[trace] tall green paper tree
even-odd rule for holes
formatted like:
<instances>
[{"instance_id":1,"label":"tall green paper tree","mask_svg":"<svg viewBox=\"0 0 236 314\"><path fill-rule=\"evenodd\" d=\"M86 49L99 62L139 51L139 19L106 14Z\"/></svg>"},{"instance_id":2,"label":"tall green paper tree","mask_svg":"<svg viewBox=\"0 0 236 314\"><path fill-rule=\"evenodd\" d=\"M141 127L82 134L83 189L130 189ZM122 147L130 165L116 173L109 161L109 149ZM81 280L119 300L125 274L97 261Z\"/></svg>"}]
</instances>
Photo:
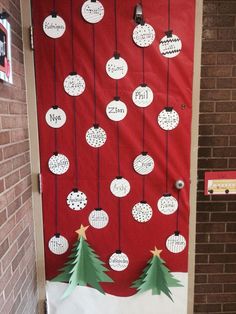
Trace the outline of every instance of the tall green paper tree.
<instances>
[{"instance_id":1,"label":"tall green paper tree","mask_svg":"<svg viewBox=\"0 0 236 314\"><path fill-rule=\"evenodd\" d=\"M133 282L132 287L137 289L138 293L142 293L146 291L151 290L153 295L160 295L162 291L165 294L173 301L171 293L168 287L180 287L182 286L179 280L176 279L170 272L168 268L164 265L165 261L160 258L160 254L163 250L158 250L155 246L155 250L150 252L154 255L148 262L147 266L144 268L143 272L139 278L139 279Z\"/></svg>"},{"instance_id":2,"label":"tall green paper tree","mask_svg":"<svg viewBox=\"0 0 236 314\"><path fill-rule=\"evenodd\" d=\"M90 286L105 294L105 293L100 284L100 282L114 282L105 272L109 270L104 267L104 263L100 260L98 256L95 252L89 245L85 233L89 226L85 227L81 225L80 229L75 232L78 233L78 241L74 245L71 255L69 257L70 261L66 262L64 267L59 271L63 272L56 277L51 281L68 282L69 284L62 297L63 299L69 296L73 291L77 285L84 286Z\"/></svg>"}]
</instances>

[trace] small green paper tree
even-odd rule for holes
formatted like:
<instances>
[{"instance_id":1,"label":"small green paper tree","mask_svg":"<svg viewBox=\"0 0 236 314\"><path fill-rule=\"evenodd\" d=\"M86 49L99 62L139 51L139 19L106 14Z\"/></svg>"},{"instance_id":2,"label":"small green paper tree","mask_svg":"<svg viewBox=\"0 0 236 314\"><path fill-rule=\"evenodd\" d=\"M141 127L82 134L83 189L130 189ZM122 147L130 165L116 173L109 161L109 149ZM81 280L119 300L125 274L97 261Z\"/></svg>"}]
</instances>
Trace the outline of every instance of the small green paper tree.
<instances>
[{"instance_id":1,"label":"small green paper tree","mask_svg":"<svg viewBox=\"0 0 236 314\"><path fill-rule=\"evenodd\" d=\"M151 251L153 256L148 262L148 263L139 279L133 282L132 287L137 289L138 293L142 293L148 290L152 290L152 295L160 295L162 291L165 294L173 301L169 287L182 287L181 283L176 279L174 277L170 272L168 268L164 265L165 261L160 258L160 254L163 250L159 250L155 247L155 251Z\"/></svg>"},{"instance_id":2,"label":"small green paper tree","mask_svg":"<svg viewBox=\"0 0 236 314\"><path fill-rule=\"evenodd\" d=\"M99 258L96 254L94 250L88 244L85 232L88 227L81 225L80 229L76 231L78 234L78 241L73 246L72 253L69 257L69 261L65 263L65 266L61 270L59 270L63 272L56 277L51 281L68 282L69 284L68 288L65 291L62 297L63 299L69 296L73 291L77 285L84 286L88 285L96 289L105 295L104 291L98 282L114 282L105 272L109 270L103 266L104 264Z\"/></svg>"}]
</instances>

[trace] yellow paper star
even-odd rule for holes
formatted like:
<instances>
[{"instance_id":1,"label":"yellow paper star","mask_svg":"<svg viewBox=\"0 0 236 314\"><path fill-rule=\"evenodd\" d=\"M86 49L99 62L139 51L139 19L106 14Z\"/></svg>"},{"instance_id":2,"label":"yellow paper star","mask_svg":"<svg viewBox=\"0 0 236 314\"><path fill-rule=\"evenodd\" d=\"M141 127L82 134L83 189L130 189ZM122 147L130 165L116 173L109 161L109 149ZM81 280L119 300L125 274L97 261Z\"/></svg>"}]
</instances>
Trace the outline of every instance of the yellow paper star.
<instances>
[{"instance_id":1,"label":"yellow paper star","mask_svg":"<svg viewBox=\"0 0 236 314\"><path fill-rule=\"evenodd\" d=\"M160 259L160 255L162 251L163 250L158 250L155 246L155 250L153 252L151 249L151 253L155 256L159 257Z\"/></svg>"},{"instance_id":2,"label":"yellow paper star","mask_svg":"<svg viewBox=\"0 0 236 314\"><path fill-rule=\"evenodd\" d=\"M81 223L80 229L79 229L75 231L78 235L78 240L81 236L82 237L86 240L87 240L86 236L86 232L85 234L86 230L90 227L88 226L83 226Z\"/></svg>"}]
</instances>

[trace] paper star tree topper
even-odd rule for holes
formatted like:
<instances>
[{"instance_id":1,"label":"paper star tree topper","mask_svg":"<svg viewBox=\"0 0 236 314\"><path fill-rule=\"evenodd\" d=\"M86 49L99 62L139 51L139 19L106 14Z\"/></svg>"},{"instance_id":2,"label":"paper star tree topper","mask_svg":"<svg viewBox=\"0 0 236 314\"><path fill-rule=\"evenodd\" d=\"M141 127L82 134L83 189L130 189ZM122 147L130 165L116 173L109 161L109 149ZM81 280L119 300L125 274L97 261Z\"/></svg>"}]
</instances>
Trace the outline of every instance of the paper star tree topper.
<instances>
[{"instance_id":1,"label":"paper star tree topper","mask_svg":"<svg viewBox=\"0 0 236 314\"><path fill-rule=\"evenodd\" d=\"M142 293L148 290L152 290L152 295L160 295L162 291L165 294L173 301L171 293L168 287L182 287L181 283L176 279L174 277L170 272L168 268L164 265L165 261L160 258L160 253L161 255L162 250L158 250L155 246L155 249L151 252L153 255L151 259L148 262L139 279L133 282L132 287L137 289L138 293Z\"/></svg>"},{"instance_id":2,"label":"paper star tree topper","mask_svg":"<svg viewBox=\"0 0 236 314\"><path fill-rule=\"evenodd\" d=\"M77 285L84 286L90 286L105 294L99 282L114 282L105 272L109 270L104 267L104 263L100 260L98 256L95 252L89 245L87 241L86 235L86 231L89 226L84 227L82 224L81 227L76 232L78 235L78 239L73 248L68 262L66 262L64 267L59 271L63 272L56 277L51 281L68 282L69 284L62 297L63 299L69 296L73 291Z\"/></svg>"}]
</instances>

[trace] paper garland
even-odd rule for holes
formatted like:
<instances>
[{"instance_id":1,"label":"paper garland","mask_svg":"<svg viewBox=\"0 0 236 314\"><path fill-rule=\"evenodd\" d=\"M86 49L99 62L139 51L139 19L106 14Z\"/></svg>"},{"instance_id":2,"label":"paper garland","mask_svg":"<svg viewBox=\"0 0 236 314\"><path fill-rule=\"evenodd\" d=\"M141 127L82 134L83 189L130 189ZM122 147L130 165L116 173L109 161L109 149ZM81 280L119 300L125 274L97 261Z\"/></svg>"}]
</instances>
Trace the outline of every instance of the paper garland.
<instances>
[{"instance_id":1,"label":"paper garland","mask_svg":"<svg viewBox=\"0 0 236 314\"><path fill-rule=\"evenodd\" d=\"M144 201L142 201L136 204L135 204L132 210L132 214L134 219L139 222L143 223L147 222L152 218L153 212L151 206Z\"/></svg>"},{"instance_id":2,"label":"paper garland","mask_svg":"<svg viewBox=\"0 0 236 314\"><path fill-rule=\"evenodd\" d=\"M52 173L57 175L61 175L67 172L69 168L69 161L67 157L65 155L57 153L50 157L48 164L49 168Z\"/></svg>"},{"instance_id":3,"label":"paper garland","mask_svg":"<svg viewBox=\"0 0 236 314\"><path fill-rule=\"evenodd\" d=\"M89 145L95 148L97 148L102 146L105 144L107 137L105 130L98 126L99 125L95 125L89 129L86 133L86 140Z\"/></svg>"},{"instance_id":4,"label":"paper garland","mask_svg":"<svg viewBox=\"0 0 236 314\"><path fill-rule=\"evenodd\" d=\"M169 194L165 194L165 195L161 197L158 201L157 205L158 209L162 214L166 215L170 215L174 213L178 208L178 202L174 197Z\"/></svg>"},{"instance_id":5,"label":"paper garland","mask_svg":"<svg viewBox=\"0 0 236 314\"><path fill-rule=\"evenodd\" d=\"M178 126L179 122L179 116L177 112L171 107L167 107L163 110L162 110L158 116L158 123L160 127L164 130L172 130L176 128Z\"/></svg>"},{"instance_id":6,"label":"paper garland","mask_svg":"<svg viewBox=\"0 0 236 314\"><path fill-rule=\"evenodd\" d=\"M64 83L64 89L67 94L71 96L78 96L82 94L84 92L85 88L85 82L82 76L78 75L76 72L72 72L65 78Z\"/></svg>"},{"instance_id":7,"label":"paper garland","mask_svg":"<svg viewBox=\"0 0 236 314\"><path fill-rule=\"evenodd\" d=\"M142 84L135 89L132 94L132 99L135 105L139 107L144 108L150 105L153 101L154 96L152 91L150 87L149 88L146 84Z\"/></svg>"},{"instance_id":8,"label":"paper garland","mask_svg":"<svg viewBox=\"0 0 236 314\"><path fill-rule=\"evenodd\" d=\"M115 56L108 60L108 61L106 64L106 71L109 76L113 79L117 80L121 79L126 76L126 75L128 71L128 66L125 60L119 56Z\"/></svg>"},{"instance_id":9,"label":"paper garland","mask_svg":"<svg viewBox=\"0 0 236 314\"><path fill-rule=\"evenodd\" d=\"M133 164L134 169L137 173L142 175L146 175L152 172L154 168L154 161L152 157L147 154L148 153L143 152L143 153L137 156L134 161Z\"/></svg>"},{"instance_id":10,"label":"paper garland","mask_svg":"<svg viewBox=\"0 0 236 314\"><path fill-rule=\"evenodd\" d=\"M162 55L167 58L173 58L177 56L180 52L182 48L182 43L180 39L177 35L172 34L172 32L170 31L166 33L167 35L162 38L159 45L159 48Z\"/></svg>"},{"instance_id":11,"label":"paper garland","mask_svg":"<svg viewBox=\"0 0 236 314\"><path fill-rule=\"evenodd\" d=\"M85 208L87 204L87 196L83 192L76 189L70 193L68 194L67 199L67 204L71 210L79 211Z\"/></svg>"},{"instance_id":12,"label":"paper garland","mask_svg":"<svg viewBox=\"0 0 236 314\"><path fill-rule=\"evenodd\" d=\"M51 238L48 243L49 250L53 253L57 255L61 255L65 253L68 250L69 246L67 239L63 236L59 235L61 234L57 234Z\"/></svg>"},{"instance_id":13,"label":"paper garland","mask_svg":"<svg viewBox=\"0 0 236 314\"><path fill-rule=\"evenodd\" d=\"M99 22L103 19L104 15L104 8L101 2L97 0L95 1L87 0L89 1L85 1L81 9L81 13L84 19L88 22L94 24Z\"/></svg>"},{"instance_id":14,"label":"paper garland","mask_svg":"<svg viewBox=\"0 0 236 314\"><path fill-rule=\"evenodd\" d=\"M176 254L179 253L181 253L186 247L186 241L185 237L178 232L174 233L174 234L167 238L166 242L166 246L169 251Z\"/></svg>"},{"instance_id":15,"label":"paper garland","mask_svg":"<svg viewBox=\"0 0 236 314\"><path fill-rule=\"evenodd\" d=\"M147 47L151 45L155 39L155 31L151 25L146 23L142 24L140 24L136 26L133 32L133 39L136 45L137 45L140 47Z\"/></svg>"},{"instance_id":16,"label":"paper garland","mask_svg":"<svg viewBox=\"0 0 236 314\"><path fill-rule=\"evenodd\" d=\"M48 110L45 116L46 121L49 126L53 128L59 128L63 126L66 122L66 115L64 111L60 108L58 106L54 106Z\"/></svg>"},{"instance_id":17,"label":"paper garland","mask_svg":"<svg viewBox=\"0 0 236 314\"><path fill-rule=\"evenodd\" d=\"M120 121L124 119L126 117L127 113L127 107L125 103L119 100L119 98L115 99L108 104L106 108L106 113L109 119L110 119L113 121Z\"/></svg>"},{"instance_id":18,"label":"paper garland","mask_svg":"<svg viewBox=\"0 0 236 314\"><path fill-rule=\"evenodd\" d=\"M124 197L128 195L130 191L130 183L126 179L121 177L117 177L112 181L110 185L110 189L113 195L117 197Z\"/></svg>"},{"instance_id":19,"label":"paper garland","mask_svg":"<svg viewBox=\"0 0 236 314\"><path fill-rule=\"evenodd\" d=\"M54 39L59 38L63 35L66 29L66 25L63 19L63 18L56 14L56 12L53 12L53 14L48 16L44 19L43 25L43 29L46 35L49 37Z\"/></svg>"},{"instance_id":20,"label":"paper garland","mask_svg":"<svg viewBox=\"0 0 236 314\"><path fill-rule=\"evenodd\" d=\"M101 229L107 226L107 225L109 221L109 217L107 213L101 208L96 208L98 209L94 209L90 214L88 220L89 218L89 221L90 225L96 229Z\"/></svg>"},{"instance_id":21,"label":"paper garland","mask_svg":"<svg viewBox=\"0 0 236 314\"><path fill-rule=\"evenodd\" d=\"M118 250L113 254L112 255L109 259L109 264L111 268L112 269L116 271L123 271L128 267L129 263L129 259L127 255Z\"/></svg>"}]
</instances>

